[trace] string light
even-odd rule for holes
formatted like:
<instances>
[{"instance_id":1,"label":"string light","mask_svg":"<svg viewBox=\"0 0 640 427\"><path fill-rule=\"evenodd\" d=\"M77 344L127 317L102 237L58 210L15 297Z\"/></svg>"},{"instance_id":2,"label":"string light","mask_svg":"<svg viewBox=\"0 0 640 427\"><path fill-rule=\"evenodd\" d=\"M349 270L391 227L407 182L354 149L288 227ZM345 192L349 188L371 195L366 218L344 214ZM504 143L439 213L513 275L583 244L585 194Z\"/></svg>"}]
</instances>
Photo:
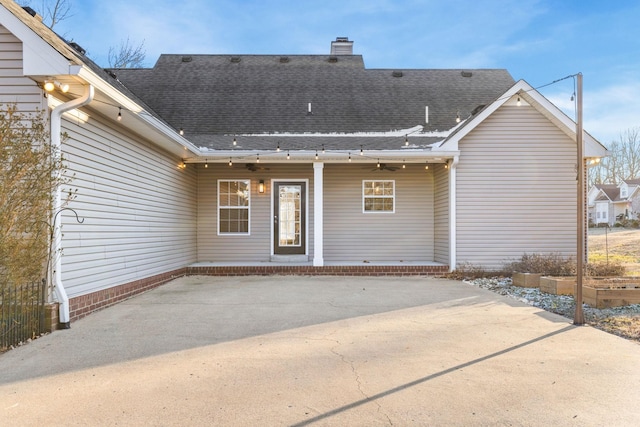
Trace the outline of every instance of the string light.
<instances>
[{"instance_id":1,"label":"string light","mask_svg":"<svg viewBox=\"0 0 640 427\"><path fill-rule=\"evenodd\" d=\"M204 167L207 168L208 168L208 163L207 159L205 159L205 163Z\"/></svg>"},{"instance_id":2,"label":"string light","mask_svg":"<svg viewBox=\"0 0 640 427\"><path fill-rule=\"evenodd\" d=\"M351 157L351 153L349 151L348 161L351 162L352 161Z\"/></svg>"},{"instance_id":3,"label":"string light","mask_svg":"<svg viewBox=\"0 0 640 427\"><path fill-rule=\"evenodd\" d=\"M278 143L276 151L279 152L281 151L280 146L280 144Z\"/></svg>"},{"instance_id":4,"label":"string light","mask_svg":"<svg viewBox=\"0 0 640 427\"><path fill-rule=\"evenodd\" d=\"M322 154L325 154L325 147L323 143L322 148Z\"/></svg>"},{"instance_id":5,"label":"string light","mask_svg":"<svg viewBox=\"0 0 640 427\"><path fill-rule=\"evenodd\" d=\"M405 135L405 146L408 146L409 145L408 136L409 135Z\"/></svg>"},{"instance_id":6,"label":"string light","mask_svg":"<svg viewBox=\"0 0 640 427\"><path fill-rule=\"evenodd\" d=\"M380 168L381 166L379 159L377 161L377 168Z\"/></svg>"},{"instance_id":7,"label":"string light","mask_svg":"<svg viewBox=\"0 0 640 427\"><path fill-rule=\"evenodd\" d=\"M460 123L461 120L459 110L456 115L456 123Z\"/></svg>"},{"instance_id":8,"label":"string light","mask_svg":"<svg viewBox=\"0 0 640 427\"><path fill-rule=\"evenodd\" d=\"M405 161L403 158L403 162L402 167L404 170L406 167Z\"/></svg>"},{"instance_id":9,"label":"string light","mask_svg":"<svg viewBox=\"0 0 640 427\"><path fill-rule=\"evenodd\" d=\"M230 167L234 165L233 164L231 157L230 156L228 164Z\"/></svg>"},{"instance_id":10,"label":"string light","mask_svg":"<svg viewBox=\"0 0 640 427\"><path fill-rule=\"evenodd\" d=\"M287 152L287 160L291 159L290 158L290 155L288 150Z\"/></svg>"},{"instance_id":11,"label":"string light","mask_svg":"<svg viewBox=\"0 0 640 427\"><path fill-rule=\"evenodd\" d=\"M119 107L119 111L117 117L117 121L121 121L122 120L121 107Z\"/></svg>"},{"instance_id":12,"label":"string light","mask_svg":"<svg viewBox=\"0 0 640 427\"><path fill-rule=\"evenodd\" d=\"M428 170L429 169L429 165L427 163L425 166L425 170Z\"/></svg>"},{"instance_id":13,"label":"string light","mask_svg":"<svg viewBox=\"0 0 640 427\"><path fill-rule=\"evenodd\" d=\"M317 161L319 157L318 155L318 152L316 149L315 158Z\"/></svg>"},{"instance_id":14,"label":"string light","mask_svg":"<svg viewBox=\"0 0 640 427\"><path fill-rule=\"evenodd\" d=\"M237 140L235 136L234 137L232 142L233 146L236 146L237 144Z\"/></svg>"},{"instance_id":15,"label":"string light","mask_svg":"<svg viewBox=\"0 0 640 427\"><path fill-rule=\"evenodd\" d=\"M179 133L182 137L184 134L184 129L181 127L179 130Z\"/></svg>"},{"instance_id":16,"label":"string light","mask_svg":"<svg viewBox=\"0 0 640 427\"><path fill-rule=\"evenodd\" d=\"M363 150L363 146L361 144L360 155L361 156L365 155L364 154Z\"/></svg>"},{"instance_id":17,"label":"string light","mask_svg":"<svg viewBox=\"0 0 640 427\"><path fill-rule=\"evenodd\" d=\"M259 163L260 161L260 159L259 154L255 155L258 156L256 158L256 162Z\"/></svg>"},{"instance_id":18,"label":"string light","mask_svg":"<svg viewBox=\"0 0 640 427\"><path fill-rule=\"evenodd\" d=\"M518 107L521 106L521 100L519 96L518 96L516 104Z\"/></svg>"}]
</instances>

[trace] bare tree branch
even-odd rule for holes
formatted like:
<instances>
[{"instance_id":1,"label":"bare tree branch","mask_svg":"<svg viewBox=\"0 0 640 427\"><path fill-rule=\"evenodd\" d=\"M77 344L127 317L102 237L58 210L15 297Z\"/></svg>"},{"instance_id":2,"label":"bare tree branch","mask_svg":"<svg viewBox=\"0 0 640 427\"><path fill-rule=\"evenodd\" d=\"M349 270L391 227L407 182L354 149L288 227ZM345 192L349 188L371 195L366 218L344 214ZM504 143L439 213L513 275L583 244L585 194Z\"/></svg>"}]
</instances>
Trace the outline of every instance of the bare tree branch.
<instances>
[{"instance_id":1,"label":"bare tree branch","mask_svg":"<svg viewBox=\"0 0 640 427\"><path fill-rule=\"evenodd\" d=\"M143 62L146 56L146 53L144 49L144 40L140 45L135 46L131 43L128 37L126 41L122 41L118 47L110 47L108 57L110 68L137 68L143 66Z\"/></svg>"},{"instance_id":2,"label":"bare tree branch","mask_svg":"<svg viewBox=\"0 0 640 427\"><path fill-rule=\"evenodd\" d=\"M73 16L71 12L73 6L70 0L41 0L38 6L32 6L42 15L43 23L52 29L60 22L65 20ZM31 1L24 1L19 3L22 6L31 6Z\"/></svg>"}]
</instances>

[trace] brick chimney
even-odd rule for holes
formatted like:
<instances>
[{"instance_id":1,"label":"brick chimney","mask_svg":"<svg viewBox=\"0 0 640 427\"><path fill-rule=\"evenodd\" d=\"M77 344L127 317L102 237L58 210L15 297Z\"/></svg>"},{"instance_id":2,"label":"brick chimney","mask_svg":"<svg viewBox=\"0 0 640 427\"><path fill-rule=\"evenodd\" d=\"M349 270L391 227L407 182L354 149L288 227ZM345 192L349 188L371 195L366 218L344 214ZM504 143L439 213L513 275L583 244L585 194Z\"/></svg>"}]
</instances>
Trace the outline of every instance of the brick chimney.
<instances>
[{"instance_id":1,"label":"brick chimney","mask_svg":"<svg viewBox=\"0 0 640 427\"><path fill-rule=\"evenodd\" d=\"M353 55L353 41L349 41L348 37L337 37L336 40L331 42L331 51L330 55Z\"/></svg>"}]
</instances>

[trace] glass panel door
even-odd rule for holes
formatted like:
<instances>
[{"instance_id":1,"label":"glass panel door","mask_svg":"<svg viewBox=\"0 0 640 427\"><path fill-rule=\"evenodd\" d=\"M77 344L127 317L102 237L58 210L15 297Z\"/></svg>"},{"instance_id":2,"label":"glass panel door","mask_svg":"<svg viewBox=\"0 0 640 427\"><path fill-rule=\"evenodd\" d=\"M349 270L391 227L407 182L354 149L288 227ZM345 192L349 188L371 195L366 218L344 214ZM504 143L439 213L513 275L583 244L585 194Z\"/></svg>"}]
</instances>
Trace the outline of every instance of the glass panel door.
<instances>
[{"instance_id":1,"label":"glass panel door","mask_svg":"<svg viewBox=\"0 0 640 427\"><path fill-rule=\"evenodd\" d=\"M305 254L305 229L306 225L305 198L305 183L301 182L275 182L274 187L274 254Z\"/></svg>"}]
</instances>

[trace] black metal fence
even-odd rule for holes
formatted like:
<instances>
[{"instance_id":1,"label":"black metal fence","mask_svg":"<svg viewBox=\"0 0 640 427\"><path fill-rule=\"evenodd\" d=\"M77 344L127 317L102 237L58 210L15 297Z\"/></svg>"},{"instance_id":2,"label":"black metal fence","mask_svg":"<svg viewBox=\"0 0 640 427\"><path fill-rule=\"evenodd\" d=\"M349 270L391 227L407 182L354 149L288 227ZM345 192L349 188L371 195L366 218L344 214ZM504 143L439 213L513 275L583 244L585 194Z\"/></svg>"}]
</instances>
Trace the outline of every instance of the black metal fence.
<instances>
[{"instance_id":1,"label":"black metal fence","mask_svg":"<svg viewBox=\"0 0 640 427\"><path fill-rule=\"evenodd\" d=\"M0 352L6 351L9 348L27 340L32 339L44 332L45 326L45 296L46 288L44 280L40 283L36 283L15 287L0 289Z\"/></svg>"}]
</instances>

